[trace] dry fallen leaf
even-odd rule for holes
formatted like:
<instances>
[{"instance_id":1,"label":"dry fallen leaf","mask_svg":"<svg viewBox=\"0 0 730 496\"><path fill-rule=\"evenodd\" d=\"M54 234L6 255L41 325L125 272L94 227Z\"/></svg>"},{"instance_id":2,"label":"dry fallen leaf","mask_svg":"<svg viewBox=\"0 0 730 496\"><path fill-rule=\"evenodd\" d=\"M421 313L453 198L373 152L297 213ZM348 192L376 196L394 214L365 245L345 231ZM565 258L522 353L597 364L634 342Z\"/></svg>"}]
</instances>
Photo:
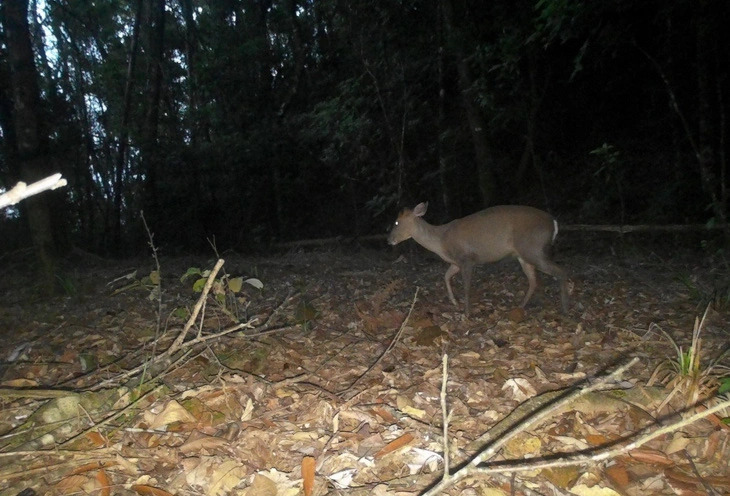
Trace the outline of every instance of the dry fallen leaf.
<instances>
[{"instance_id":1,"label":"dry fallen leaf","mask_svg":"<svg viewBox=\"0 0 730 496\"><path fill-rule=\"evenodd\" d=\"M503 384L502 390L507 392L508 395L514 400L518 402L523 402L536 395L536 391L529 381L523 378L512 378L514 379L509 379Z\"/></svg>"},{"instance_id":2,"label":"dry fallen leaf","mask_svg":"<svg viewBox=\"0 0 730 496\"><path fill-rule=\"evenodd\" d=\"M570 492L579 496L622 496L611 488L603 487L597 485L590 487L584 484L580 484L571 488Z\"/></svg>"},{"instance_id":3,"label":"dry fallen leaf","mask_svg":"<svg viewBox=\"0 0 730 496\"><path fill-rule=\"evenodd\" d=\"M627 488L630 480L629 475L624 464L620 462L616 463L616 464L609 466L604 469L604 472L610 481L619 489L623 491Z\"/></svg>"},{"instance_id":4,"label":"dry fallen leaf","mask_svg":"<svg viewBox=\"0 0 730 496\"><path fill-rule=\"evenodd\" d=\"M528 434L523 432L508 441L505 446L505 450L511 458L522 458L528 455L536 455L540 453L542 446L542 442L539 437Z\"/></svg>"},{"instance_id":5,"label":"dry fallen leaf","mask_svg":"<svg viewBox=\"0 0 730 496\"><path fill-rule=\"evenodd\" d=\"M187 441L179 447L180 451L184 454L188 455L193 453L197 453L204 450L209 453L217 449L229 445L228 441L220 437L208 436L201 436Z\"/></svg>"},{"instance_id":6,"label":"dry fallen leaf","mask_svg":"<svg viewBox=\"0 0 730 496\"><path fill-rule=\"evenodd\" d=\"M62 479L55 485L55 489L62 494L66 494L83 493L83 488L87 486L92 479L93 479L85 475L72 475Z\"/></svg>"},{"instance_id":7,"label":"dry fallen leaf","mask_svg":"<svg viewBox=\"0 0 730 496\"><path fill-rule=\"evenodd\" d=\"M227 460L222 463L216 465L210 475L210 484L205 493L214 496L221 496L228 495L233 488L238 485L242 478L246 476L246 469L234 460Z\"/></svg>"},{"instance_id":8,"label":"dry fallen leaf","mask_svg":"<svg viewBox=\"0 0 730 496\"><path fill-rule=\"evenodd\" d=\"M302 459L302 466L301 466L303 481L303 489L305 496L311 496L312 491L314 487L315 467L315 458L308 456Z\"/></svg>"},{"instance_id":9,"label":"dry fallen leaf","mask_svg":"<svg viewBox=\"0 0 730 496\"><path fill-rule=\"evenodd\" d=\"M556 486L562 489L568 489L578 478L581 474L581 469L576 466L571 466L567 467L557 467L550 469L545 469L540 473Z\"/></svg>"},{"instance_id":10,"label":"dry fallen leaf","mask_svg":"<svg viewBox=\"0 0 730 496\"><path fill-rule=\"evenodd\" d=\"M97 432L90 432L86 434L86 438L91 442L94 447L102 447L107 445L107 441L104 436Z\"/></svg>"},{"instance_id":11,"label":"dry fallen leaf","mask_svg":"<svg viewBox=\"0 0 730 496\"><path fill-rule=\"evenodd\" d=\"M409 443L415 438L411 433L406 433L394 440L389 443L378 452L374 455L376 459L384 456L396 450L405 446Z\"/></svg>"},{"instance_id":12,"label":"dry fallen leaf","mask_svg":"<svg viewBox=\"0 0 730 496\"><path fill-rule=\"evenodd\" d=\"M667 455L671 455L672 454L683 450L687 447L691 440L685 436L682 432L676 432L673 437L670 443L664 450Z\"/></svg>"},{"instance_id":13,"label":"dry fallen leaf","mask_svg":"<svg viewBox=\"0 0 730 496\"><path fill-rule=\"evenodd\" d=\"M175 400L172 400L167 403L162 411L156 415L146 411L145 418L151 429L158 429L176 422L194 423L196 420L190 413Z\"/></svg>"},{"instance_id":14,"label":"dry fallen leaf","mask_svg":"<svg viewBox=\"0 0 730 496\"><path fill-rule=\"evenodd\" d=\"M666 454L660 451L646 448L638 448L631 451L626 455L627 459L631 459L647 463L664 466L673 466L674 462L667 457Z\"/></svg>"},{"instance_id":15,"label":"dry fallen leaf","mask_svg":"<svg viewBox=\"0 0 730 496\"><path fill-rule=\"evenodd\" d=\"M101 488L98 496L109 496L111 492L111 482L108 477L105 471L102 469L97 472L96 479L99 484Z\"/></svg>"},{"instance_id":16,"label":"dry fallen leaf","mask_svg":"<svg viewBox=\"0 0 730 496\"><path fill-rule=\"evenodd\" d=\"M272 480L260 474L256 474L253 479L252 484L246 489L245 494L247 496L277 496L277 486Z\"/></svg>"},{"instance_id":17,"label":"dry fallen leaf","mask_svg":"<svg viewBox=\"0 0 730 496\"><path fill-rule=\"evenodd\" d=\"M116 462L112 461L110 462L94 462L82 465L83 466L78 467L70 473L74 475L81 474L92 471L116 465Z\"/></svg>"},{"instance_id":18,"label":"dry fallen leaf","mask_svg":"<svg viewBox=\"0 0 730 496\"><path fill-rule=\"evenodd\" d=\"M131 489L141 495L146 496L173 496L173 494L171 493L155 487L146 485L133 485Z\"/></svg>"}]
</instances>

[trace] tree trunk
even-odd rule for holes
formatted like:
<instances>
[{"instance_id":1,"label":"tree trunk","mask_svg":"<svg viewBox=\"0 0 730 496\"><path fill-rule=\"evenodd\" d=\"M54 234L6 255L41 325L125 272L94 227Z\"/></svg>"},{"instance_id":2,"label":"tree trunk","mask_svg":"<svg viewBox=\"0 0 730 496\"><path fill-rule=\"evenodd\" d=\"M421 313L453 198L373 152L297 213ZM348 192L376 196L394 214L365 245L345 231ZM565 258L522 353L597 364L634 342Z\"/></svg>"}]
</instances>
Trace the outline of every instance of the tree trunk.
<instances>
[{"instance_id":1,"label":"tree trunk","mask_svg":"<svg viewBox=\"0 0 730 496\"><path fill-rule=\"evenodd\" d=\"M20 178L30 184L54 172L49 168L48 139L43 129L40 117L41 105L37 71L32 48L28 20L28 0L11 0L4 2L1 15L6 38L10 68L10 85L14 110L13 121L16 138L17 157L19 164ZM48 193L28 198L22 207L27 217L36 255L39 259L44 290L49 293L53 292L56 268L56 246L53 235Z\"/></svg>"},{"instance_id":2,"label":"tree trunk","mask_svg":"<svg viewBox=\"0 0 730 496\"><path fill-rule=\"evenodd\" d=\"M453 218L457 216L452 210L448 169L444 143L447 126L445 115L445 100L446 90L444 70L444 57L445 53L444 46L444 38L442 14L442 9L439 9L439 16L437 28L438 38L437 66L438 74L438 89L439 87L437 110L437 135L436 137L439 180L441 192L441 199L443 208L446 218Z\"/></svg>"},{"instance_id":3,"label":"tree trunk","mask_svg":"<svg viewBox=\"0 0 730 496\"><path fill-rule=\"evenodd\" d=\"M148 83L146 108L147 112L145 118L142 140L142 156L143 166L146 182L146 199L145 203L148 221L154 228L159 217L157 178L161 155L158 144L159 107L161 98L162 76L162 67L164 55L165 4L165 0L157 0L148 4L148 39L147 48L149 52L148 69Z\"/></svg>"},{"instance_id":4,"label":"tree trunk","mask_svg":"<svg viewBox=\"0 0 730 496\"><path fill-rule=\"evenodd\" d=\"M135 18L130 42L125 85L124 89L122 118L115 170L114 185L114 230L113 234L114 246L120 247L122 239L122 205L123 191L126 186L124 182L125 177L124 172L126 165L126 159L129 135L129 123L131 107L131 101L138 48L139 28L143 4L142 0L137 0Z\"/></svg>"},{"instance_id":5,"label":"tree trunk","mask_svg":"<svg viewBox=\"0 0 730 496\"><path fill-rule=\"evenodd\" d=\"M481 114L476 98L473 81L460 38L455 27L452 0L443 0L442 4L445 32L454 56L458 75L462 101L465 110L474 148L478 182L484 206L496 204L497 200L497 192L496 181L493 170L494 162L493 152L491 148L487 125Z\"/></svg>"},{"instance_id":6,"label":"tree trunk","mask_svg":"<svg viewBox=\"0 0 730 496\"><path fill-rule=\"evenodd\" d=\"M698 159L702 184L706 192L710 197L712 209L717 222L725 226L725 235L726 241L730 246L730 228L727 224L727 205L722 193L722 185L718 186L718 175L716 171L718 167L718 154L716 150L716 141L721 143L722 139L717 139L717 132L714 128L712 110L714 106L712 77L717 75L717 67L713 65L713 54L720 49L715 41L714 32L718 27L713 25L714 18L711 8L712 3L708 0L700 0L698 6L698 12L696 48L696 63L698 91Z\"/></svg>"},{"instance_id":7,"label":"tree trunk","mask_svg":"<svg viewBox=\"0 0 730 496\"><path fill-rule=\"evenodd\" d=\"M187 111L187 116L188 126L190 130L190 145L191 149L196 149L198 142L198 137L210 143L211 140L207 115L199 111L199 87L197 61L198 36L192 0L180 0L180 4L185 22L185 42L186 64L185 63L189 108Z\"/></svg>"}]
</instances>

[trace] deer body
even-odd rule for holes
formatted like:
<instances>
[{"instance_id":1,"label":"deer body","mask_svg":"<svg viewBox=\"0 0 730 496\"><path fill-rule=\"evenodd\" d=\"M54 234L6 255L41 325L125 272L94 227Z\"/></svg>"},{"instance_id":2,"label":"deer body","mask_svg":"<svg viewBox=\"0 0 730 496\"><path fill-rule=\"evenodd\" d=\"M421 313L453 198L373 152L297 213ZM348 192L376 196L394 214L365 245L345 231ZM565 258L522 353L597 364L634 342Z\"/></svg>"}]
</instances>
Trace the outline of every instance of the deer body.
<instances>
[{"instance_id":1,"label":"deer body","mask_svg":"<svg viewBox=\"0 0 730 496\"><path fill-rule=\"evenodd\" d=\"M494 262L510 256L516 257L528 279L529 287L521 304L522 308L529 302L537 286L536 268L557 278L560 283L562 308L567 312L568 296L565 271L549 259L548 251L558 232L558 222L548 213L529 206L506 205L489 208L439 226L429 224L422 218L427 208L427 203L421 203L412 210L404 209L400 214L388 238L389 244L394 245L411 238L425 248L437 254L450 265L444 277L449 298L454 305L458 306L451 287L451 278L461 270L465 294L465 314L469 315L469 296L472 273L475 265Z\"/></svg>"}]
</instances>

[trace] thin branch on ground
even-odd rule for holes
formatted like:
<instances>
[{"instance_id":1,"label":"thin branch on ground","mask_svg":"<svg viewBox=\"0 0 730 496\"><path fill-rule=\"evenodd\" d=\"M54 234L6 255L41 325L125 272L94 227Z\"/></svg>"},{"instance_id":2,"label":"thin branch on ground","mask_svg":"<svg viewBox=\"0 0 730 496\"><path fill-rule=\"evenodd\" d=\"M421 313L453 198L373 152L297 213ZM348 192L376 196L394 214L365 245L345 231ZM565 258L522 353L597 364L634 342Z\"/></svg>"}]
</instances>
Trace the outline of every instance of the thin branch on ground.
<instances>
[{"instance_id":1,"label":"thin branch on ground","mask_svg":"<svg viewBox=\"0 0 730 496\"><path fill-rule=\"evenodd\" d=\"M445 477L437 484L423 494L423 496L433 496L462 480L468 477L524 472L572 466L591 466L629 453L633 450L657 438L685 427L724 408L730 407L730 401L719 403L713 407L642 435L634 435L637 439L617 448L598 449L588 453L559 455L552 459L537 459L513 465L508 461L501 461L497 464L479 466L494 455L508 440L532 427L578 397L596 389L619 375L638 360L634 359L618 369L608 376L600 379L590 386L566 396L543 410L519 423L502 435L459 470Z\"/></svg>"},{"instance_id":2,"label":"thin branch on ground","mask_svg":"<svg viewBox=\"0 0 730 496\"><path fill-rule=\"evenodd\" d=\"M621 447L612 449L599 449L590 454L568 455L552 460L538 459L532 462L516 465L508 465L477 467L471 465L465 468L469 475L479 474L486 475L497 473L529 471L571 466L592 465L627 454L631 451L657 438L676 431L685 427L724 408L730 407L730 401L725 401L709 409L653 431Z\"/></svg>"},{"instance_id":3,"label":"thin branch on ground","mask_svg":"<svg viewBox=\"0 0 730 496\"><path fill-rule=\"evenodd\" d=\"M683 449L682 451L686 458L690 467L696 478L700 481L702 485L710 496L719 496L718 492L717 492L699 472L695 463L687 449Z\"/></svg>"},{"instance_id":4,"label":"thin branch on ground","mask_svg":"<svg viewBox=\"0 0 730 496\"><path fill-rule=\"evenodd\" d=\"M74 441L85 436L90 433L99 430L99 428L109 423L118 418L139 403L143 399L147 397L147 396L160 390L163 386L161 385L143 393L137 398L124 407L110 415L86 429L67 439L58 445L60 447L67 446Z\"/></svg>"},{"instance_id":5,"label":"thin branch on ground","mask_svg":"<svg viewBox=\"0 0 730 496\"><path fill-rule=\"evenodd\" d=\"M619 378L624 372L637 363L639 359L635 357L627 363L608 375L597 379L591 384L583 388L579 388L539 410L515 425L489 444L482 452L469 463L474 467L490 459L506 444L512 439L522 432L540 423L547 418L551 417L553 414L564 406L573 402L579 398L599 389Z\"/></svg>"},{"instance_id":6,"label":"thin branch on ground","mask_svg":"<svg viewBox=\"0 0 730 496\"><path fill-rule=\"evenodd\" d=\"M165 353L171 355L178 351L181 347L190 329L194 324L204 305L217 275L224 263L224 259L218 259L206 282L199 298L188 320L180 333Z\"/></svg>"},{"instance_id":7,"label":"thin branch on ground","mask_svg":"<svg viewBox=\"0 0 730 496\"><path fill-rule=\"evenodd\" d=\"M258 329L253 325L257 319L253 318L247 322L236 324L219 332L207 335L199 335L192 339L181 343L177 348L173 349L174 343L164 352L148 361L131 369L99 383L87 390L98 390L113 384L123 382L141 373L144 369L171 359L174 354L187 349L185 356L190 352L190 348L202 343L206 343L242 329ZM207 293L204 289L196 304L196 309L188 320L184 328L177 337L176 342L182 336L183 340L196 318L202 307L202 301L207 297ZM247 339L252 339L264 335L283 331L291 327L286 327L267 330L242 336ZM271 314L278 312L289 301L288 296ZM210 282L216 273L212 272L208 281ZM172 364L165 367L166 371ZM223 260L218 260L221 265ZM266 324L257 328L263 328ZM159 375L165 372L163 371L157 374ZM267 322L271 321L270 317Z\"/></svg>"},{"instance_id":8,"label":"thin branch on ground","mask_svg":"<svg viewBox=\"0 0 730 496\"><path fill-rule=\"evenodd\" d=\"M519 434L548 418L565 405L599 388L618 377L629 368L639 361L637 357L625 364L607 376L600 378L590 385L570 393L537 411L530 414L525 418L500 435L497 439L493 440L466 465L452 474L445 474L441 481L422 495L424 496L433 496L437 494L473 473L474 468L485 461L490 459L508 442ZM482 438L489 436L488 431Z\"/></svg>"}]
</instances>

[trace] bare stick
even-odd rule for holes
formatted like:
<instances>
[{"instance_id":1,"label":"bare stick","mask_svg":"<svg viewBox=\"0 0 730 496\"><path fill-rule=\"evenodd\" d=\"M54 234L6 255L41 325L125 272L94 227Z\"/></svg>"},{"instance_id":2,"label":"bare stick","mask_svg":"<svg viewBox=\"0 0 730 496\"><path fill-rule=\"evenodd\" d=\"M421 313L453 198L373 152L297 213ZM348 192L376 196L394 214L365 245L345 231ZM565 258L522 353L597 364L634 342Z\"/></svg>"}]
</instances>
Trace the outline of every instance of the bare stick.
<instances>
[{"instance_id":1,"label":"bare stick","mask_svg":"<svg viewBox=\"0 0 730 496\"><path fill-rule=\"evenodd\" d=\"M476 473L484 473L477 466L492 457L508 442L520 433L541 422L552 415L565 405L574 401L578 398L602 387L607 383L620 375L637 362L639 358L634 358L607 376L596 380L593 384L566 395L540 410L530 415L522 421L513 426L489 444L463 468L450 475L445 475L440 482L422 495L427 496L434 496L450 486L467 477ZM508 472L514 470L512 466L504 469L500 472Z\"/></svg>"},{"instance_id":2,"label":"bare stick","mask_svg":"<svg viewBox=\"0 0 730 496\"><path fill-rule=\"evenodd\" d=\"M67 182L59 172L53 175L28 185L24 182L19 182L10 190L5 193L0 195L0 208L15 204L24 199L47 190L51 190L65 186Z\"/></svg>"},{"instance_id":3,"label":"bare stick","mask_svg":"<svg viewBox=\"0 0 730 496\"><path fill-rule=\"evenodd\" d=\"M590 385L584 388L578 389L558 400L530 416L507 431L492 443L470 462L470 465L475 466L480 464L494 456L501 448L517 435L548 418L565 405L570 404L580 397L601 388L611 381L619 377L629 368L638 362L638 358L636 357L624 365L618 368L613 372L607 376L597 379Z\"/></svg>"},{"instance_id":4,"label":"bare stick","mask_svg":"<svg viewBox=\"0 0 730 496\"><path fill-rule=\"evenodd\" d=\"M446 395L447 389L448 356L448 354L444 354L442 358L442 385L440 397L441 407L442 413L443 433L444 463L444 469L443 480L445 480L449 477L450 463L450 453L448 431L449 420L451 416L447 409Z\"/></svg>"},{"instance_id":5,"label":"bare stick","mask_svg":"<svg viewBox=\"0 0 730 496\"><path fill-rule=\"evenodd\" d=\"M431 496L437 494L461 480L471 476L491 476L499 474L541 470L560 467L592 465L627 454L633 450L659 437L683 428L705 417L730 406L730 401L725 401L711 408L671 424L652 431L625 445L618 448L598 450L592 453L573 455L568 454L552 460L540 459L523 463L511 465L503 462L496 466L490 466L478 467L473 461L423 494Z\"/></svg>"},{"instance_id":6,"label":"bare stick","mask_svg":"<svg viewBox=\"0 0 730 496\"><path fill-rule=\"evenodd\" d=\"M155 337L152 348L152 357L154 357L156 353L158 340L159 340L161 328L162 302L162 292L161 269L157 253L157 249L154 243L153 235L149 228L143 211L140 211L141 218L149 240L148 243L152 251L152 255L156 265L157 277L157 283L156 287L157 295L157 303L158 303L156 324ZM145 370L142 375L142 379L140 380L140 384L143 384L145 380L144 375Z\"/></svg>"},{"instance_id":7,"label":"bare stick","mask_svg":"<svg viewBox=\"0 0 730 496\"><path fill-rule=\"evenodd\" d=\"M101 421L94 424L88 428L76 434L58 445L59 446L67 446L73 441L83 437L94 431L98 431L100 427L111 422L127 412L133 407L137 405L144 398L151 394L159 391L164 386L160 385L142 394L128 405L105 418Z\"/></svg>"},{"instance_id":8,"label":"bare stick","mask_svg":"<svg viewBox=\"0 0 730 496\"><path fill-rule=\"evenodd\" d=\"M271 315L263 326L255 327L256 317L244 323L240 323L216 333L203 336L199 335L193 339L181 343L177 349L172 350L172 346L167 350L150 361L101 382L88 389L89 390L97 390L107 386L110 384L123 381L132 377L140 373L144 368L171 358L174 353L221 337L228 334L244 329L265 329L267 330L252 334L246 334L244 337L248 339L252 339L263 335L281 332L291 328L290 326L278 328L265 328L271 320ZM288 301L289 296L272 313L272 315L279 311ZM190 316L192 320L188 319L188 324L194 321L194 316ZM201 299L205 296L201 294Z\"/></svg>"},{"instance_id":9,"label":"bare stick","mask_svg":"<svg viewBox=\"0 0 730 496\"><path fill-rule=\"evenodd\" d=\"M196 303L192 313L185 325L183 329L166 352L169 356L179 350L187 334L194 323L200 311L215 280L216 275L220 270L224 263L224 259L219 259L215 265L208 278L202 292L200 297Z\"/></svg>"},{"instance_id":10,"label":"bare stick","mask_svg":"<svg viewBox=\"0 0 730 496\"><path fill-rule=\"evenodd\" d=\"M711 408L656 430L652 431L630 443L618 448L598 450L591 454L568 455L552 460L538 460L517 465L508 465L477 467L470 465L465 468L469 475L488 475L496 473L531 471L560 467L564 467L580 465L591 465L626 454L635 449L657 438L685 427L724 408L730 407L730 401L725 401Z\"/></svg>"}]
</instances>

